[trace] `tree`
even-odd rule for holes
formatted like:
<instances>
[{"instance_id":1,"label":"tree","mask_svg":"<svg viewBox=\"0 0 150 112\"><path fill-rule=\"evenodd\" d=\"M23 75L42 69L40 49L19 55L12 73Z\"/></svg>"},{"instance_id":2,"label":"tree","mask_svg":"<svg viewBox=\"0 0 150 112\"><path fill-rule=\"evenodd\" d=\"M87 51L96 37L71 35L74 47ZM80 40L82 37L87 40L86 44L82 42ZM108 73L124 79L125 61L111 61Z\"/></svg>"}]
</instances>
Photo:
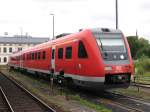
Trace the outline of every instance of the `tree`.
<instances>
[{"instance_id":1,"label":"tree","mask_svg":"<svg viewBox=\"0 0 150 112\"><path fill-rule=\"evenodd\" d=\"M135 36L129 36L127 37L129 45L131 50L131 54L134 59L140 58L140 57L144 55L150 58L150 46L149 41L143 38L138 38Z\"/></svg>"},{"instance_id":2,"label":"tree","mask_svg":"<svg viewBox=\"0 0 150 112\"><path fill-rule=\"evenodd\" d=\"M138 46L138 38L135 36L131 36L127 37L127 38L130 48L132 57L135 58L136 55L139 47Z\"/></svg>"}]
</instances>

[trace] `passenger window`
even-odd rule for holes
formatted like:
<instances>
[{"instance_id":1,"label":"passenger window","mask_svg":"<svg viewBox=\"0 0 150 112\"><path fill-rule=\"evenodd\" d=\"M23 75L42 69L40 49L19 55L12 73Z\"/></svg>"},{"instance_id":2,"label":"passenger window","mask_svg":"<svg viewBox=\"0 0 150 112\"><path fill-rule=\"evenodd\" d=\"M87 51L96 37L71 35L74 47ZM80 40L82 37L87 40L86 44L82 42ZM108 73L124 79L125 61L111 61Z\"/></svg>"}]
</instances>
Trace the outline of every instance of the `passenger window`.
<instances>
[{"instance_id":1,"label":"passenger window","mask_svg":"<svg viewBox=\"0 0 150 112\"><path fill-rule=\"evenodd\" d=\"M34 60L34 54L33 52L31 56L32 60Z\"/></svg>"},{"instance_id":2,"label":"passenger window","mask_svg":"<svg viewBox=\"0 0 150 112\"><path fill-rule=\"evenodd\" d=\"M27 54L28 58L29 61L30 59L30 54Z\"/></svg>"},{"instance_id":3,"label":"passenger window","mask_svg":"<svg viewBox=\"0 0 150 112\"><path fill-rule=\"evenodd\" d=\"M46 52L44 51L43 50L43 54L42 58L45 59L46 59Z\"/></svg>"},{"instance_id":4,"label":"passenger window","mask_svg":"<svg viewBox=\"0 0 150 112\"><path fill-rule=\"evenodd\" d=\"M58 59L63 59L63 48L59 48L58 51Z\"/></svg>"},{"instance_id":5,"label":"passenger window","mask_svg":"<svg viewBox=\"0 0 150 112\"><path fill-rule=\"evenodd\" d=\"M31 61L32 57L32 53L30 53L30 58L29 58Z\"/></svg>"},{"instance_id":6,"label":"passenger window","mask_svg":"<svg viewBox=\"0 0 150 112\"><path fill-rule=\"evenodd\" d=\"M67 47L66 50L66 56L65 54L66 59L71 59L72 57L72 47Z\"/></svg>"},{"instance_id":7,"label":"passenger window","mask_svg":"<svg viewBox=\"0 0 150 112\"><path fill-rule=\"evenodd\" d=\"M52 59L54 59L55 51L56 50L52 49Z\"/></svg>"},{"instance_id":8,"label":"passenger window","mask_svg":"<svg viewBox=\"0 0 150 112\"><path fill-rule=\"evenodd\" d=\"M84 45L82 41L79 41L78 52L78 58L88 58L88 56Z\"/></svg>"},{"instance_id":9,"label":"passenger window","mask_svg":"<svg viewBox=\"0 0 150 112\"><path fill-rule=\"evenodd\" d=\"M37 60L37 52L35 52L35 60Z\"/></svg>"},{"instance_id":10,"label":"passenger window","mask_svg":"<svg viewBox=\"0 0 150 112\"><path fill-rule=\"evenodd\" d=\"M28 60L28 54L26 54L26 60Z\"/></svg>"},{"instance_id":11,"label":"passenger window","mask_svg":"<svg viewBox=\"0 0 150 112\"><path fill-rule=\"evenodd\" d=\"M40 54L42 53L38 52L38 60L40 60Z\"/></svg>"},{"instance_id":12,"label":"passenger window","mask_svg":"<svg viewBox=\"0 0 150 112\"><path fill-rule=\"evenodd\" d=\"M23 60L25 60L25 54L23 54Z\"/></svg>"}]
</instances>

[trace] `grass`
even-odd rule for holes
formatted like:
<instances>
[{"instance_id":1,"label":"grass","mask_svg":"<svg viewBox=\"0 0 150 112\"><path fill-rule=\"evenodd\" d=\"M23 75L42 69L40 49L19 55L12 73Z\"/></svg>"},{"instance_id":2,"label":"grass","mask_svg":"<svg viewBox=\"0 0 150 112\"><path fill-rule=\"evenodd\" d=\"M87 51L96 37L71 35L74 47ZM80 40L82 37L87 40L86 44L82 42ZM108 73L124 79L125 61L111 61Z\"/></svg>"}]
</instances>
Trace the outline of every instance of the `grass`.
<instances>
[{"instance_id":1,"label":"grass","mask_svg":"<svg viewBox=\"0 0 150 112\"><path fill-rule=\"evenodd\" d=\"M150 84L150 72L146 72L143 76L138 76L140 77L136 78L135 82L139 83Z\"/></svg>"},{"instance_id":2,"label":"grass","mask_svg":"<svg viewBox=\"0 0 150 112\"><path fill-rule=\"evenodd\" d=\"M147 72L143 75L146 77L146 76L150 78L150 72Z\"/></svg>"},{"instance_id":3,"label":"grass","mask_svg":"<svg viewBox=\"0 0 150 112\"><path fill-rule=\"evenodd\" d=\"M54 95L52 95L52 93L50 89L50 83L42 80L35 79L31 77L25 75L21 75L19 72L11 71L11 73L10 73L5 70L3 70L3 73L7 74L8 76L12 77L16 80L20 82L24 85L25 85L25 87L33 93L37 95L39 97L43 99L49 104L53 104L54 107L60 108L66 112L70 112L68 110L69 107L68 107L70 103L69 102L70 101L73 102L71 101L75 102L80 105L85 106L89 108L93 109L97 112L111 112L111 110L110 110L99 104L99 105L86 100L79 97L79 95L74 95L73 93L69 93L69 95L67 95L68 98L69 96L69 101L67 101L66 98L66 94L65 91L61 92L60 91L58 88L59 87L53 87L55 88L53 92L54 93L56 94Z\"/></svg>"},{"instance_id":4,"label":"grass","mask_svg":"<svg viewBox=\"0 0 150 112\"><path fill-rule=\"evenodd\" d=\"M103 106L96 104L90 102L84 99L80 98L80 96L78 95L71 95L70 98L74 100L79 101L81 105L85 105L96 110L98 111L96 112L113 112L111 110L107 109Z\"/></svg>"},{"instance_id":5,"label":"grass","mask_svg":"<svg viewBox=\"0 0 150 112\"><path fill-rule=\"evenodd\" d=\"M150 59L144 56L139 59L137 60L134 60L135 72L135 77L137 77L139 78L136 78L136 82L147 83L145 84L150 84Z\"/></svg>"}]
</instances>

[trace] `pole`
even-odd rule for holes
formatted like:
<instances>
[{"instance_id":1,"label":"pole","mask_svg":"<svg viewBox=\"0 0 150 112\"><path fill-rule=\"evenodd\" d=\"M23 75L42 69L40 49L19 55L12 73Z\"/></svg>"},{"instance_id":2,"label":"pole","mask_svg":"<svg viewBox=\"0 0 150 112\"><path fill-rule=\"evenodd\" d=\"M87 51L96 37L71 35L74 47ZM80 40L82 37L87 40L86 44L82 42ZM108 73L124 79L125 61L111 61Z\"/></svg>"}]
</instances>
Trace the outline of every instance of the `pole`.
<instances>
[{"instance_id":1,"label":"pole","mask_svg":"<svg viewBox=\"0 0 150 112\"><path fill-rule=\"evenodd\" d=\"M51 70L50 82L50 86L52 95L54 95L53 86L54 74L54 70ZM54 14L49 14L53 16L53 41L55 39L54 34Z\"/></svg>"},{"instance_id":2,"label":"pole","mask_svg":"<svg viewBox=\"0 0 150 112\"><path fill-rule=\"evenodd\" d=\"M23 30L22 26L21 28L20 26L20 38L22 41ZM22 66L22 62L21 59L22 61L22 56L20 54L20 71ZM19 53L20 51L22 47L22 44L20 49L20 46L19 48L20 50L19 49Z\"/></svg>"},{"instance_id":3,"label":"pole","mask_svg":"<svg viewBox=\"0 0 150 112\"><path fill-rule=\"evenodd\" d=\"M116 29L118 29L118 0L116 0Z\"/></svg>"},{"instance_id":4,"label":"pole","mask_svg":"<svg viewBox=\"0 0 150 112\"><path fill-rule=\"evenodd\" d=\"M55 39L54 34L54 14L49 14L53 16L53 41Z\"/></svg>"},{"instance_id":5,"label":"pole","mask_svg":"<svg viewBox=\"0 0 150 112\"><path fill-rule=\"evenodd\" d=\"M23 33L23 29L24 28L20 27L20 34L22 38Z\"/></svg>"},{"instance_id":6,"label":"pole","mask_svg":"<svg viewBox=\"0 0 150 112\"><path fill-rule=\"evenodd\" d=\"M138 30L136 28L136 37L138 40Z\"/></svg>"},{"instance_id":7,"label":"pole","mask_svg":"<svg viewBox=\"0 0 150 112\"><path fill-rule=\"evenodd\" d=\"M53 17L53 39L55 39L54 34L54 14Z\"/></svg>"}]
</instances>

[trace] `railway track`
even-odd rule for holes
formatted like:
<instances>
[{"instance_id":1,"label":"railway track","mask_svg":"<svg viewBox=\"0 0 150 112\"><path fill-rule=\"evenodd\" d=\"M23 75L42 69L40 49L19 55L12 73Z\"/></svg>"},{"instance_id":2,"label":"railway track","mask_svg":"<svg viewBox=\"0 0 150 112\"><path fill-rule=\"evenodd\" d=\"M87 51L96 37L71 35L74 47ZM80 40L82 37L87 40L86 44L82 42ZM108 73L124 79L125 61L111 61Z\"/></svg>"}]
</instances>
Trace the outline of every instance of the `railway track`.
<instances>
[{"instance_id":1,"label":"railway track","mask_svg":"<svg viewBox=\"0 0 150 112\"><path fill-rule=\"evenodd\" d=\"M131 86L133 86L145 88L150 89L150 84L138 83L131 83Z\"/></svg>"},{"instance_id":2,"label":"railway track","mask_svg":"<svg viewBox=\"0 0 150 112\"><path fill-rule=\"evenodd\" d=\"M110 110L111 108L113 112L149 112L150 110L150 102L147 102L143 100L135 98L124 96L120 94L113 93L108 91L109 92L105 92L102 94L95 94L95 91L94 93L90 91L91 92L88 92L83 89L78 89L74 90L73 88L74 93L76 93L80 94L80 97L96 104L101 104L109 108ZM72 91L71 89L70 91Z\"/></svg>"},{"instance_id":3,"label":"railway track","mask_svg":"<svg viewBox=\"0 0 150 112\"><path fill-rule=\"evenodd\" d=\"M104 92L104 94L96 95L94 93L92 94L84 95L80 95L82 98L87 100L96 104L100 104L105 106L106 107L110 109L114 112L149 112L150 110L150 102L142 101L138 99L136 99L129 97L123 96L119 94L117 94L110 92Z\"/></svg>"},{"instance_id":4,"label":"railway track","mask_svg":"<svg viewBox=\"0 0 150 112\"><path fill-rule=\"evenodd\" d=\"M149 112L150 110L150 102L137 98L126 96L118 93L110 92L107 91L105 94L107 95L103 96L113 104L121 107L121 108L130 112L132 111L133 112Z\"/></svg>"},{"instance_id":5,"label":"railway track","mask_svg":"<svg viewBox=\"0 0 150 112\"><path fill-rule=\"evenodd\" d=\"M55 110L50 107L42 101L35 96L33 95L28 91L17 83L8 78L9 77L4 76L4 74L0 73L0 80L1 92L0 105L0 109L3 109L7 111L1 111L4 112L56 112ZM3 97L4 96L6 97Z\"/></svg>"},{"instance_id":6,"label":"railway track","mask_svg":"<svg viewBox=\"0 0 150 112\"><path fill-rule=\"evenodd\" d=\"M0 112L14 112L5 94L2 88L0 86Z\"/></svg>"},{"instance_id":7,"label":"railway track","mask_svg":"<svg viewBox=\"0 0 150 112\"><path fill-rule=\"evenodd\" d=\"M104 93L89 92L83 90L83 92L79 92L81 98L82 98L90 102L92 102L98 105L100 104L105 106L106 107L110 109L114 112L149 112L150 110L150 102L144 101L146 100L141 100L137 98L125 96L120 94L118 94L108 91L102 92ZM86 94L84 93L86 92Z\"/></svg>"}]
</instances>

